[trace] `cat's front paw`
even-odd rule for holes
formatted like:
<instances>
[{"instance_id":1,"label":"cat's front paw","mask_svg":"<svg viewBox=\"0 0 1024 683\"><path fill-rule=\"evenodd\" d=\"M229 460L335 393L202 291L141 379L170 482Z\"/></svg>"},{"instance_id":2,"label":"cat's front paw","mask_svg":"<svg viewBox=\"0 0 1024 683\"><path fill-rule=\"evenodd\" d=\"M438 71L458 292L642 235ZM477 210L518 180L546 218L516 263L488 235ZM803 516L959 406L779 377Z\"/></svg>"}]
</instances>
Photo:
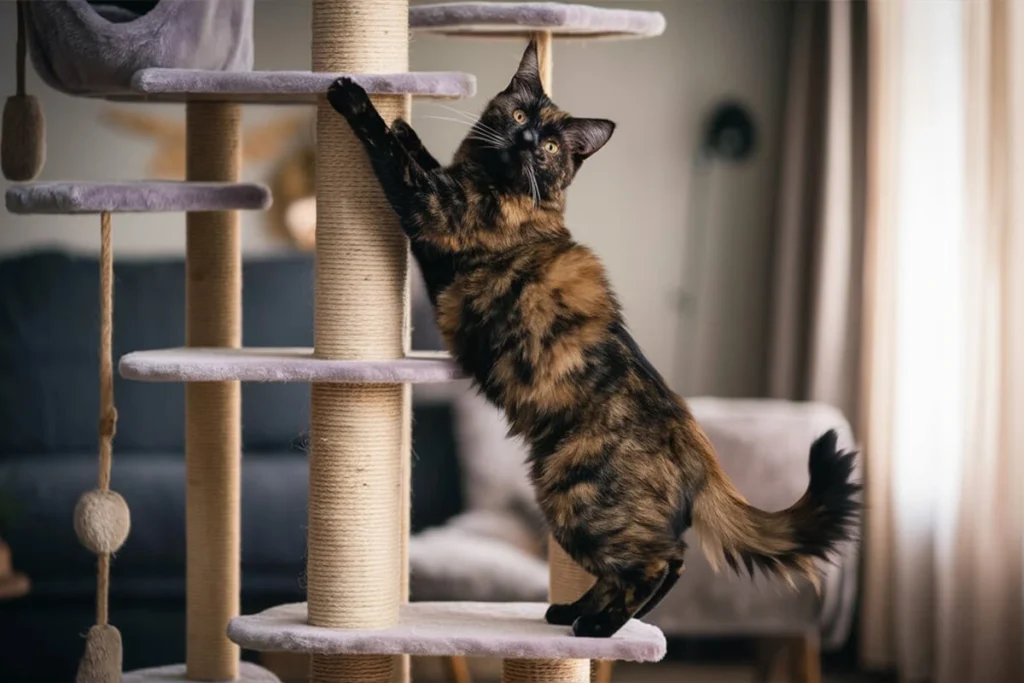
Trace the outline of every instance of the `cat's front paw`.
<instances>
[{"instance_id":1,"label":"cat's front paw","mask_svg":"<svg viewBox=\"0 0 1024 683\"><path fill-rule=\"evenodd\" d=\"M327 99L336 111L350 121L367 113L372 105L366 91L349 77L342 77L333 82L327 93Z\"/></svg>"}]
</instances>

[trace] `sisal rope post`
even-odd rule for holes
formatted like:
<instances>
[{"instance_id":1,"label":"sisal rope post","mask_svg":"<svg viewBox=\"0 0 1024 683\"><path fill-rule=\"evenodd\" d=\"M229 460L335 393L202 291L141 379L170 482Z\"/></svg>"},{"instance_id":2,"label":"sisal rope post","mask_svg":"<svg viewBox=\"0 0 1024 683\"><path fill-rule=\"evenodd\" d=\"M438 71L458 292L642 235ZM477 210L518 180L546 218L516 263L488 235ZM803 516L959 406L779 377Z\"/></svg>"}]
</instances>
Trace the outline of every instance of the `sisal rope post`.
<instances>
[{"instance_id":1,"label":"sisal rope post","mask_svg":"<svg viewBox=\"0 0 1024 683\"><path fill-rule=\"evenodd\" d=\"M524 683L528 681L542 683L589 683L591 679L591 664L589 660L509 660L503 662L503 683ZM549 587L549 602L554 603L570 603L582 596L594 583L595 579L578 566L550 535L548 541ZM532 35L537 43L539 69L544 90L550 96L552 92L552 34L548 32L538 32Z\"/></svg>"},{"instance_id":2,"label":"sisal rope post","mask_svg":"<svg viewBox=\"0 0 1024 683\"><path fill-rule=\"evenodd\" d=\"M307 569L308 616L311 625L338 628L379 628L396 624L407 587L405 549L408 509L409 399L404 385L355 386L314 384L311 394L309 513ZM370 167L363 148L345 122L322 96L317 106L315 303L314 352L320 358L368 360L402 358L408 346L408 245ZM312 18L312 66L316 72L393 73L408 71L408 0L314 0ZM312 656L311 683L390 683L408 664L393 656ZM407 96L378 96L373 102L386 121L409 114Z\"/></svg>"},{"instance_id":3,"label":"sisal rope post","mask_svg":"<svg viewBox=\"0 0 1024 683\"><path fill-rule=\"evenodd\" d=\"M121 636L117 628L109 624L109 556L121 547L130 530L129 510L123 498L110 489L112 462L112 444L116 429L117 412L114 403L112 345L113 323L113 269L111 216L104 212L101 216L100 278L99 402L98 441L98 488L86 493L79 499L74 512L74 527L80 542L97 555L97 578L96 623L88 632L85 650L76 675L76 683L117 683L121 680L122 660Z\"/></svg>"},{"instance_id":4,"label":"sisal rope post","mask_svg":"<svg viewBox=\"0 0 1024 683\"><path fill-rule=\"evenodd\" d=\"M241 650L226 637L228 621L239 614L240 566L240 383L230 382L186 384L186 455L187 617L186 668L189 681L228 681L237 678ZM240 224L238 211L217 211L186 214L186 345L196 347L239 347L241 342L241 273ZM189 102L186 107L186 178L191 181L238 181L241 167L240 109L237 104L213 102Z\"/></svg>"}]
</instances>

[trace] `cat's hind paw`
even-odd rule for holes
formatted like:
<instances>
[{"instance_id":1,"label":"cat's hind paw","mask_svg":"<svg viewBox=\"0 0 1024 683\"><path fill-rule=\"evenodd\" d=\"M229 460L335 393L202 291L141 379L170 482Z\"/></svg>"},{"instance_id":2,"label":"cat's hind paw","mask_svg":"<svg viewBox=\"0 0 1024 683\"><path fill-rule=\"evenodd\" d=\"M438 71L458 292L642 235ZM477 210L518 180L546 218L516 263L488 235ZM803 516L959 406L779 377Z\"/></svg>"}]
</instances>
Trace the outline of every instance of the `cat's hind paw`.
<instances>
[{"instance_id":1,"label":"cat's hind paw","mask_svg":"<svg viewBox=\"0 0 1024 683\"><path fill-rule=\"evenodd\" d=\"M545 616L545 621L549 624L563 626L571 626L580 615L578 610L571 604L551 604L547 610Z\"/></svg>"},{"instance_id":2,"label":"cat's hind paw","mask_svg":"<svg viewBox=\"0 0 1024 683\"><path fill-rule=\"evenodd\" d=\"M585 615L581 616L575 620L572 626L573 635L577 637L600 638L609 638L615 634L624 624L607 613L601 613L593 615Z\"/></svg>"}]
</instances>

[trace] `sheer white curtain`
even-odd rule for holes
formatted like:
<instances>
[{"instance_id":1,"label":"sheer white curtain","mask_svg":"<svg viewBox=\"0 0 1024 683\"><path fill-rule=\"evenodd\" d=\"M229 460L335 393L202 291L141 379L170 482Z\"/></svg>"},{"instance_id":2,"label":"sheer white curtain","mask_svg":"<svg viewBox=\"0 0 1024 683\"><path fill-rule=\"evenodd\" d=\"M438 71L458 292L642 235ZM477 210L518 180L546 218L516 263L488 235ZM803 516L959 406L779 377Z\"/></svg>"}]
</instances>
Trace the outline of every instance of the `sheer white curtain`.
<instances>
[{"instance_id":1,"label":"sheer white curtain","mask_svg":"<svg viewBox=\"0 0 1024 683\"><path fill-rule=\"evenodd\" d=\"M1024 135L1024 4L1013 0L973 0L966 4L872 0L869 6L869 153L862 431L868 475L862 644L865 663L874 668L897 668L902 680L944 683L1001 683L1024 680L1024 561Z\"/></svg>"}]
</instances>

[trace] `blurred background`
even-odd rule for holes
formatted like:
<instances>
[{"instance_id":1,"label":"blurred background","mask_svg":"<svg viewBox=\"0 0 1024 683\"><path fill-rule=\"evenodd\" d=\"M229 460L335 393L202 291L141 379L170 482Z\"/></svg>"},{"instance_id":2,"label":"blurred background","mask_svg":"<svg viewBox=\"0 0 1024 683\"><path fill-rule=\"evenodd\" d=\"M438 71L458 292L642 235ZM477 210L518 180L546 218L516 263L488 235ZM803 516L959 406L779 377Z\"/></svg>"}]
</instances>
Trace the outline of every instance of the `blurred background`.
<instances>
[{"instance_id":1,"label":"blurred background","mask_svg":"<svg viewBox=\"0 0 1024 683\"><path fill-rule=\"evenodd\" d=\"M675 391L691 401L730 475L753 504L779 510L797 499L806 485L807 446L823 430L838 427L847 446L861 451L868 509L861 538L826 573L823 593L713 574L696 552L674 595L648 617L670 638L666 663L604 670L614 681L879 680L991 683L1024 680L1024 273L1024 135L1024 8L1011 0L713 1L590 3L663 13L665 34L646 40L554 43L553 100L572 113L616 120L614 139L581 171L569 195L568 227L604 259L636 340ZM16 573L31 585L0 596L0 680L25 683L71 680L93 614L94 562L70 528L74 503L95 479L97 222L93 216L17 216L0 211L0 531ZM522 468L523 448L503 438L503 421L462 383L415 387L412 588L413 600L546 600L547 576L542 530ZM117 380L120 420L113 477L133 510L133 533L113 565L112 618L125 635L125 669L181 661L184 653L183 389ZM276 202L269 212L243 212L244 342L251 346L306 346L312 344L313 112L309 107L246 106L243 121L244 179L269 184ZM243 393L243 613L303 598L308 386L245 386ZM46 86L30 67L27 88L46 110L48 154L41 179L184 178L184 107L72 98ZM184 216L177 214L115 216L115 353L180 345L184 334ZM468 130L448 107L475 114L510 79L523 49L522 40L488 42L413 34L410 69L473 72L478 95L443 105L415 100L411 120L430 151L445 161ZM254 24L255 70L309 69L311 3L302 0L257 0ZM15 2L0 4L0 93L14 93ZM442 349L418 278L413 291L414 347ZM463 673L453 661L417 661L417 680L456 680ZM473 661L473 680L497 680L494 665ZM304 662L275 662L299 681Z\"/></svg>"}]
</instances>

